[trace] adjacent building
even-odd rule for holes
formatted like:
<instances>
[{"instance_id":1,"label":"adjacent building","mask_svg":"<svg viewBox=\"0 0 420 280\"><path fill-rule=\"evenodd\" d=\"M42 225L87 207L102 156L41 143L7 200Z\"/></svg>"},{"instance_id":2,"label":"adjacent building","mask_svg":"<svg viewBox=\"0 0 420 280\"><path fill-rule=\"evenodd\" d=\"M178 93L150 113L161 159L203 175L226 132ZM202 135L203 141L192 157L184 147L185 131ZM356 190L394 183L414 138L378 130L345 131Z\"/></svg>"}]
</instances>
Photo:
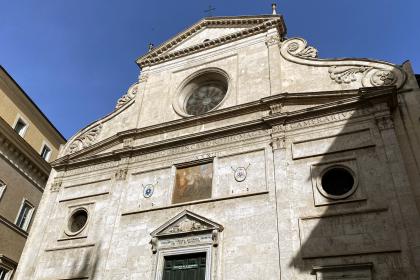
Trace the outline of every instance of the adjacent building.
<instances>
[{"instance_id":1,"label":"adjacent building","mask_svg":"<svg viewBox=\"0 0 420 280\"><path fill-rule=\"evenodd\" d=\"M49 175L51 170L49 162L57 158L60 145L65 144L65 139L40 110L12 77L7 72L4 68L0 66L0 279L12 279L15 270L32 225L33 219L35 215Z\"/></svg>"},{"instance_id":2,"label":"adjacent building","mask_svg":"<svg viewBox=\"0 0 420 280\"><path fill-rule=\"evenodd\" d=\"M420 275L420 127L420 90L408 61L401 65L366 59L319 59L315 48L301 38L287 38L283 17L275 13L268 15L205 18L137 59L141 70L139 78L118 101L113 112L82 129L68 141L53 164L54 168L17 271L18 279L54 279L243 280L316 280L325 279L382 280L419 279Z\"/></svg>"}]
</instances>

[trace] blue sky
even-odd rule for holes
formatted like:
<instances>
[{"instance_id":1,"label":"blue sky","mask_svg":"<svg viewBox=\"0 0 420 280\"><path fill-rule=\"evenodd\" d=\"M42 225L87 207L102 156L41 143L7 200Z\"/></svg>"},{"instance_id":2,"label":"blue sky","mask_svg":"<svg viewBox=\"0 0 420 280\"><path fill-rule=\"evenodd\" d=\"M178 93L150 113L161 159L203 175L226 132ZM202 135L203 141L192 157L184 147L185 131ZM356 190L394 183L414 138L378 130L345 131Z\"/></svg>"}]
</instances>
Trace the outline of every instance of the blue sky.
<instances>
[{"instance_id":1,"label":"blue sky","mask_svg":"<svg viewBox=\"0 0 420 280\"><path fill-rule=\"evenodd\" d=\"M210 4L217 9L212 14L216 16L233 15L253 15L270 13L272 0L243 0L239 1L205 0L151 1L129 0L76 0L68 1L46 0L18 0L12 1L0 0L0 62L62 133L67 138L89 123L112 111L117 100L137 78L140 71L134 62L136 58L146 52L148 43L152 42L157 45L207 15L203 12ZM339 57L363 57L384 60L399 64L410 59L416 72L420 74L420 0L355 0L349 1L327 0L277 0L279 13L284 15L288 31L288 37L302 37L319 50L320 58Z\"/></svg>"}]
</instances>

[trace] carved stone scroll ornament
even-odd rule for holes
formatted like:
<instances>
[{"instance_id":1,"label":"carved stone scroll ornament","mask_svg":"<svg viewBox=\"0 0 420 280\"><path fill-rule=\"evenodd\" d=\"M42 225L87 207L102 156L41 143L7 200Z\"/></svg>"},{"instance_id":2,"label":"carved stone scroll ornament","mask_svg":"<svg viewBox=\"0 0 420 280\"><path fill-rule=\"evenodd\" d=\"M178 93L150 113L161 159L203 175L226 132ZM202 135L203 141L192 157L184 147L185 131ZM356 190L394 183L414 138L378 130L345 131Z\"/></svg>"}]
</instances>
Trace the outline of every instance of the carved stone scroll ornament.
<instances>
[{"instance_id":1,"label":"carved stone scroll ornament","mask_svg":"<svg viewBox=\"0 0 420 280\"><path fill-rule=\"evenodd\" d=\"M120 98L118 100L115 109L118 109L122 107L130 101L135 97L138 91L138 87L139 83L137 82L131 86L130 87L127 91L127 93Z\"/></svg>"},{"instance_id":2,"label":"carved stone scroll ornament","mask_svg":"<svg viewBox=\"0 0 420 280\"><path fill-rule=\"evenodd\" d=\"M337 83L342 84L360 83L359 87L389 86L394 85L399 88L403 85L406 79L405 72L399 67L390 63L364 59L321 59L317 58L317 53L316 49L310 46L307 46L307 42L301 38L292 38L282 42L280 50L281 54L286 60L303 65L323 67L328 67L328 71L329 77Z\"/></svg>"},{"instance_id":3,"label":"carved stone scroll ornament","mask_svg":"<svg viewBox=\"0 0 420 280\"><path fill-rule=\"evenodd\" d=\"M318 55L318 50L311 46L307 46L306 42L305 40L305 44L303 44L299 41L292 41L288 46L287 52L296 57L309 58L316 58Z\"/></svg>"},{"instance_id":4,"label":"carved stone scroll ornament","mask_svg":"<svg viewBox=\"0 0 420 280\"><path fill-rule=\"evenodd\" d=\"M83 133L74 139L69 146L68 151L69 154L79 151L84 148L88 147L95 143L96 140L102 129L102 124L100 124Z\"/></svg>"},{"instance_id":5,"label":"carved stone scroll ornament","mask_svg":"<svg viewBox=\"0 0 420 280\"><path fill-rule=\"evenodd\" d=\"M330 78L340 84L343 83L349 84L350 83L358 80L358 74L362 74L362 86L389 86L394 85L397 81L397 77L394 71L390 70L384 70L366 66L352 67L354 66L332 66L329 68Z\"/></svg>"}]
</instances>

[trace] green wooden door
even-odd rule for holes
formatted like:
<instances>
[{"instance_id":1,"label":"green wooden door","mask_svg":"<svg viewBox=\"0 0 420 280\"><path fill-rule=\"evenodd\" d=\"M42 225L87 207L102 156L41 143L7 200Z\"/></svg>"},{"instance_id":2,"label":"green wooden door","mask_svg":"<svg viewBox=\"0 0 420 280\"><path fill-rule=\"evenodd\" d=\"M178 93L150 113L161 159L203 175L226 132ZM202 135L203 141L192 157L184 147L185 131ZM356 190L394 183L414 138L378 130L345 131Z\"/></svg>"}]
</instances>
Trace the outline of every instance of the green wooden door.
<instances>
[{"instance_id":1,"label":"green wooden door","mask_svg":"<svg viewBox=\"0 0 420 280\"><path fill-rule=\"evenodd\" d=\"M205 280L206 262L206 253L198 253L194 254L171 256L165 257L164 267L163 280Z\"/></svg>"}]
</instances>

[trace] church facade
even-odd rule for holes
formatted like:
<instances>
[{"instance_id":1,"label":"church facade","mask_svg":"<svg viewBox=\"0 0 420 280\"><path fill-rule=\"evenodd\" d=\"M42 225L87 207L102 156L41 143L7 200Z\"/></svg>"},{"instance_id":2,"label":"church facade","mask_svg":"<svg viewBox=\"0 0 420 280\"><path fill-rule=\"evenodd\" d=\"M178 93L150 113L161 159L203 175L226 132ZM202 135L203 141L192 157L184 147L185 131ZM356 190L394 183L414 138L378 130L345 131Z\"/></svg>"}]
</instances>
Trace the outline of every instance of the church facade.
<instances>
[{"instance_id":1,"label":"church facade","mask_svg":"<svg viewBox=\"0 0 420 280\"><path fill-rule=\"evenodd\" d=\"M17 271L17 279L147 279L151 280L276 279L358 279L420 279L420 195L419 160L419 88L408 62L400 66L385 62L363 59L319 59L316 49L300 38L286 38L286 28L282 15L272 15L205 18L139 58L137 62L142 70L138 80L117 103L113 112L79 131L61 150L50 179Z\"/></svg>"}]
</instances>

